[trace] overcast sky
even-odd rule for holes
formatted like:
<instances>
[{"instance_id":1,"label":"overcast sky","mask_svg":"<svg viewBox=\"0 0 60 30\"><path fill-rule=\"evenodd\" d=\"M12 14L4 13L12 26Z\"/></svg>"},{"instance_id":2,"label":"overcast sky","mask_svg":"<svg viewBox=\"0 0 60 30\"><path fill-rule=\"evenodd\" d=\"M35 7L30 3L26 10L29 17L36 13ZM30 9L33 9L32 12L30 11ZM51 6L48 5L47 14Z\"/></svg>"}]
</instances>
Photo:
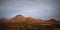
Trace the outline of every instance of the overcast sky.
<instances>
[{"instance_id":1,"label":"overcast sky","mask_svg":"<svg viewBox=\"0 0 60 30\"><path fill-rule=\"evenodd\" d=\"M20 15L22 15L26 17L31 17L35 18L44 19L55 18L59 20L60 20L60 0L0 0L1 1L0 5L1 3L0 7L1 5L0 9L1 7L0 12L0 18L10 18L15 16L19 14Z\"/></svg>"}]
</instances>

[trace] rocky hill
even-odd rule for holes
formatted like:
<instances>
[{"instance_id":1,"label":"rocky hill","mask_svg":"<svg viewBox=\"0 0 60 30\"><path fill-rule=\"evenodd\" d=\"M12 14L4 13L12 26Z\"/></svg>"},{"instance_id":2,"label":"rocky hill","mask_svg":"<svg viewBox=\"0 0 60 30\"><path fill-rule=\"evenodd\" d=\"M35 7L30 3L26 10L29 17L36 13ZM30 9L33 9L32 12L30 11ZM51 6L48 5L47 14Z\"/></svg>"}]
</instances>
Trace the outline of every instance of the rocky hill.
<instances>
[{"instance_id":1,"label":"rocky hill","mask_svg":"<svg viewBox=\"0 0 60 30\"><path fill-rule=\"evenodd\" d=\"M37 19L30 17L27 18L21 15L17 15L14 17L9 19L4 18L0 19L0 27L1 29L5 30L5 29L11 29L11 30L14 30L14 29L16 30L19 29L19 30L23 30L24 29L24 30L39 30L40 29L40 30L43 29L46 30L47 28L48 30L50 29L51 30L52 28L56 28L56 26L58 26L60 28L58 25L60 25L60 21L56 21L55 19L52 18L52 19L49 19L49 20L42 20L42 19ZM57 24L59 24L57 25Z\"/></svg>"}]
</instances>

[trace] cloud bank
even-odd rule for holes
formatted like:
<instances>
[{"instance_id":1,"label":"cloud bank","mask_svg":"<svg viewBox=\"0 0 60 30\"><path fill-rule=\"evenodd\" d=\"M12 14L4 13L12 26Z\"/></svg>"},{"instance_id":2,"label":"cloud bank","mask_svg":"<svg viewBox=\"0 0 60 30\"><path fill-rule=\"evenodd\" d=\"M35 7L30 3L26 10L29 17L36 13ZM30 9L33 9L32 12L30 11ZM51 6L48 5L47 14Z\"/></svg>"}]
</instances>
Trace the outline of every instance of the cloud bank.
<instances>
[{"instance_id":1,"label":"cloud bank","mask_svg":"<svg viewBox=\"0 0 60 30\"><path fill-rule=\"evenodd\" d=\"M0 18L4 18L2 17L8 18L12 17L18 14L21 15L23 15L27 17L31 17L30 16L35 18L46 19L53 17L60 20L60 12L59 14L60 10L60 7L59 9L60 4L59 6L60 2L57 2L60 0L2 0L1 3L1 10L0 11L2 11L0 14L2 14Z\"/></svg>"}]
</instances>

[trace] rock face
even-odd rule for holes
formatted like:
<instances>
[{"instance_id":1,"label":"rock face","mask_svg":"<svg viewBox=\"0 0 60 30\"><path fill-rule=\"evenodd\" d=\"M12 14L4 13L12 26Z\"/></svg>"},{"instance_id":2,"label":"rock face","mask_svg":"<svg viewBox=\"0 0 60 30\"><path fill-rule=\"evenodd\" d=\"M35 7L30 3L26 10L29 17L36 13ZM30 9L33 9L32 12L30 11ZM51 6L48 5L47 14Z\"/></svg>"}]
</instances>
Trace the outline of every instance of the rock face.
<instances>
[{"instance_id":1,"label":"rock face","mask_svg":"<svg viewBox=\"0 0 60 30\"><path fill-rule=\"evenodd\" d=\"M33 23L40 23L40 21L41 20L37 19L31 17L28 17L28 19L27 17L25 21Z\"/></svg>"},{"instance_id":2,"label":"rock face","mask_svg":"<svg viewBox=\"0 0 60 30\"><path fill-rule=\"evenodd\" d=\"M26 21L32 22L34 19L32 17L28 17L27 19L26 17Z\"/></svg>"},{"instance_id":3,"label":"rock face","mask_svg":"<svg viewBox=\"0 0 60 30\"><path fill-rule=\"evenodd\" d=\"M25 20L25 17L21 15L16 15L18 16L14 17L14 19L19 20Z\"/></svg>"},{"instance_id":4,"label":"rock face","mask_svg":"<svg viewBox=\"0 0 60 30\"><path fill-rule=\"evenodd\" d=\"M49 22L58 22L54 19L52 18L47 21Z\"/></svg>"},{"instance_id":5,"label":"rock face","mask_svg":"<svg viewBox=\"0 0 60 30\"><path fill-rule=\"evenodd\" d=\"M3 22L4 23L8 21L8 19L4 18L2 18L1 20L0 18L0 22Z\"/></svg>"},{"instance_id":6,"label":"rock face","mask_svg":"<svg viewBox=\"0 0 60 30\"><path fill-rule=\"evenodd\" d=\"M10 20L17 22L21 22L25 21L25 17L21 15L17 15Z\"/></svg>"}]
</instances>

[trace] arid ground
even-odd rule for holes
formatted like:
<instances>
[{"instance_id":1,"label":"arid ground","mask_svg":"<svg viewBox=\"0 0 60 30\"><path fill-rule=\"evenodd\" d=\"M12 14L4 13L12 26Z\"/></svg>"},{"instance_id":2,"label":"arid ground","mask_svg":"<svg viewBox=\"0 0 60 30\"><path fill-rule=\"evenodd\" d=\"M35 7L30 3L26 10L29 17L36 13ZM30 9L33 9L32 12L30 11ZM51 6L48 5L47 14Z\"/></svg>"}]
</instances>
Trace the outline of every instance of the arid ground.
<instances>
[{"instance_id":1,"label":"arid ground","mask_svg":"<svg viewBox=\"0 0 60 30\"><path fill-rule=\"evenodd\" d=\"M8 19L4 18L0 19L0 30L60 30L60 21L56 21L56 20L52 18L52 19L45 20L39 19L37 19L30 17L27 18L21 15L16 15L18 16Z\"/></svg>"}]
</instances>

